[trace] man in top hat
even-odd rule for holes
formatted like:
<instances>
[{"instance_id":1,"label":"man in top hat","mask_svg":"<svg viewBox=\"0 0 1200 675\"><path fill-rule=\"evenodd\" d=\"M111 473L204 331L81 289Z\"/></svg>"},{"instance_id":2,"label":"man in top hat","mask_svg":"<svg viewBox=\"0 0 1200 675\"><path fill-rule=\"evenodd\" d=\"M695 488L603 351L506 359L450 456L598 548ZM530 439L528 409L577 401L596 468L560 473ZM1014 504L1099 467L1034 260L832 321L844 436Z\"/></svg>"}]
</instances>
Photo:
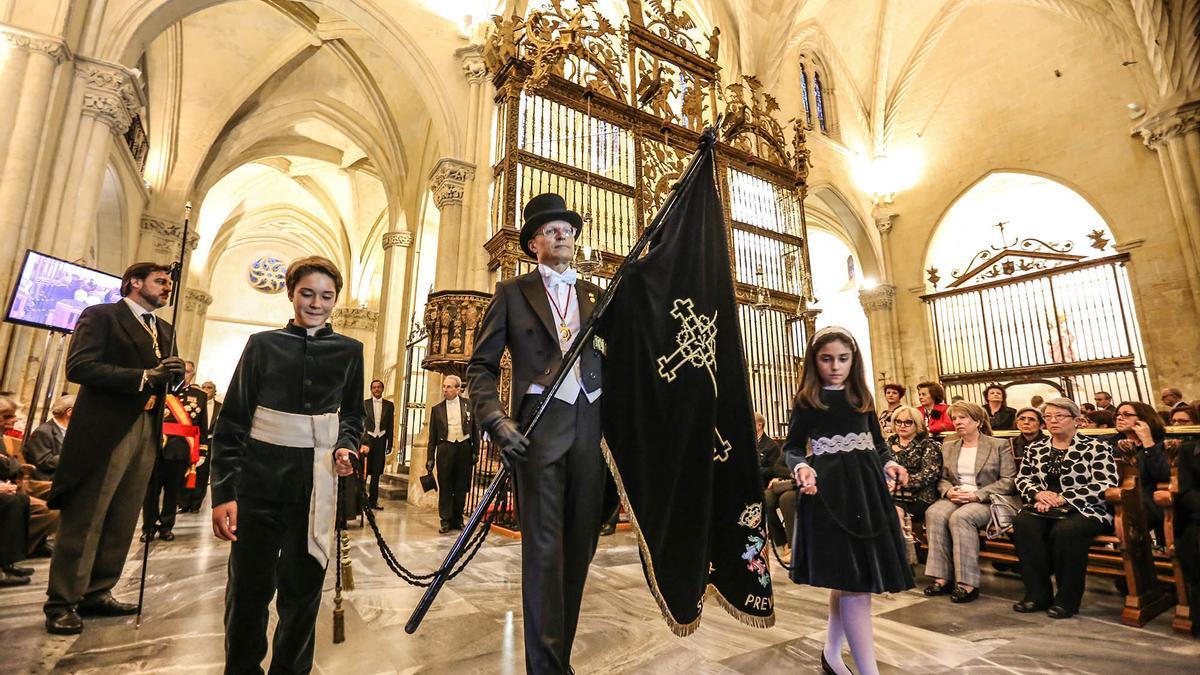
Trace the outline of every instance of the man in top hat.
<instances>
[{"instance_id":1,"label":"man in top hat","mask_svg":"<svg viewBox=\"0 0 1200 675\"><path fill-rule=\"evenodd\" d=\"M477 423L490 433L515 475L522 540L522 581L526 664L528 673L561 675L570 671L570 657L584 585L604 517L605 467L600 448L601 355L594 342L586 347L528 439L520 433L517 421L529 419L583 325L587 323L602 289L577 277L569 266L583 221L557 194L541 194L526 203L520 239L522 250L538 262L537 270L498 283L478 332L467 374ZM510 350L512 367L511 412L503 410L497 388L504 349Z\"/></svg>"}]
</instances>

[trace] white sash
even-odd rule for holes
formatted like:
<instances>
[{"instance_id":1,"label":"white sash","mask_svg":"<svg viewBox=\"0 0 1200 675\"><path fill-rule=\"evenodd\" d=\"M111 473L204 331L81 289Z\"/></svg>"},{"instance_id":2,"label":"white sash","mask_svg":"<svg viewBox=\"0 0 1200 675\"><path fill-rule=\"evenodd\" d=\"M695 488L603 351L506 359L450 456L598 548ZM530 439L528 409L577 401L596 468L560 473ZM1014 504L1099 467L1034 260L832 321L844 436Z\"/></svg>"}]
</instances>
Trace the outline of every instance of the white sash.
<instances>
[{"instance_id":1,"label":"white sash","mask_svg":"<svg viewBox=\"0 0 1200 675\"><path fill-rule=\"evenodd\" d=\"M338 437L339 418L336 413L309 415L289 413L259 406L255 411L251 426L250 437L261 442L287 447L302 448L313 447L313 487L310 495L308 551L323 567L327 565L334 551L335 483L333 452Z\"/></svg>"}]
</instances>

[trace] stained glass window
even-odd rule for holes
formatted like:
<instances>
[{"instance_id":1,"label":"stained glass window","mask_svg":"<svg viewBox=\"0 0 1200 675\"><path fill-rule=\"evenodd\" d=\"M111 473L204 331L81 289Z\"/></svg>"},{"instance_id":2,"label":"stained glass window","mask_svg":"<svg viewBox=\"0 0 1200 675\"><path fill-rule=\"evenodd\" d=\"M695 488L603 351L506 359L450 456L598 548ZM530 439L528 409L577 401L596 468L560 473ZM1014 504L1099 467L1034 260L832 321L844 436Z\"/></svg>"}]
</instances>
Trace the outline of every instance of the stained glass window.
<instances>
[{"instance_id":1,"label":"stained glass window","mask_svg":"<svg viewBox=\"0 0 1200 675\"><path fill-rule=\"evenodd\" d=\"M828 133L826 114L824 104L821 79L819 73L814 73L813 78L814 99L819 127L822 133Z\"/></svg>"},{"instance_id":2,"label":"stained glass window","mask_svg":"<svg viewBox=\"0 0 1200 675\"><path fill-rule=\"evenodd\" d=\"M812 128L812 115L809 98L809 82L807 70L804 64L800 64L800 82L802 103L806 122L806 127Z\"/></svg>"}]
</instances>

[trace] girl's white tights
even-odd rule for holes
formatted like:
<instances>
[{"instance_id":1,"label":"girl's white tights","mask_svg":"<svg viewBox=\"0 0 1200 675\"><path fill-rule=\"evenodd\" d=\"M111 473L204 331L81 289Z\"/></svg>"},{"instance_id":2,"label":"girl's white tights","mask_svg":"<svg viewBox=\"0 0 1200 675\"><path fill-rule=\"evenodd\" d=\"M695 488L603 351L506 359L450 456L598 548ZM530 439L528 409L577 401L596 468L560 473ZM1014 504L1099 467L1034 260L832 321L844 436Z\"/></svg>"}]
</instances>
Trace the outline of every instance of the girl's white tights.
<instances>
[{"instance_id":1,"label":"girl's white tights","mask_svg":"<svg viewBox=\"0 0 1200 675\"><path fill-rule=\"evenodd\" d=\"M873 638L872 616L870 612L872 597L870 593L852 593L833 590L830 595L828 630L824 651L825 659L839 675L851 675L842 659L841 650L843 640L847 640L861 675L878 675Z\"/></svg>"}]
</instances>

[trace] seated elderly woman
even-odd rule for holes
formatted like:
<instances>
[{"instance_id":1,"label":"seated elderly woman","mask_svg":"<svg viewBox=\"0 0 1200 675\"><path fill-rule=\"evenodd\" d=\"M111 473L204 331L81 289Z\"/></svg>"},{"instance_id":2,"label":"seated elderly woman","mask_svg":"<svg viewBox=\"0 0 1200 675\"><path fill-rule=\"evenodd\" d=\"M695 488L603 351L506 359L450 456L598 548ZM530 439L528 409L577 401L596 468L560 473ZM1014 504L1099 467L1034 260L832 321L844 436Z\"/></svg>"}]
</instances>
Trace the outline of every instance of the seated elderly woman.
<instances>
[{"instance_id":1,"label":"seated elderly woman","mask_svg":"<svg viewBox=\"0 0 1200 675\"><path fill-rule=\"evenodd\" d=\"M1176 525L1178 533L1176 541L1176 551L1185 576L1194 593L1200 592L1200 442L1189 442L1180 447L1177 460L1179 490ZM1191 603L1192 635L1200 635L1200 602L1193 599Z\"/></svg>"},{"instance_id":2,"label":"seated elderly woman","mask_svg":"<svg viewBox=\"0 0 1200 675\"><path fill-rule=\"evenodd\" d=\"M909 475L909 482L903 487L898 487L894 495L897 513L909 547L909 563L917 561L909 518L921 520L929 506L938 499L937 485L942 471L941 444L927 433L921 413L913 407L900 406L891 411L891 421L895 433L891 434L886 441L892 450L894 461L905 467Z\"/></svg>"},{"instance_id":3,"label":"seated elderly woman","mask_svg":"<svg viewBox=\"0 0 1200 675\"><path fill-rule=\"evenodd\" d=\"M942 473L942 445L928 434L922 415L917 409L909 406L902 406L893 411L892 422L895 433L888 437L887 442L894 454L892 459L905 467L909 474L909 480L905 487L898 488L894 497L897 509L919 519L923 518L926 511L938 498L937 486Z\"/></svg>"},{"instance_id":4,"label":"seated elderly woman","mask_svg":"<svg viewBox=\"0 0 1200 675\"><path fill-rule=\"evenodd\" d=\"M979 530L990 522L992 501L1002 501L1014 494L1014 479L1017 472L1009 441L992 437L987 412L979 405L965 401L952 404L947 411L957 436L945 441L942 447L943 466L938 488L941 499L927 509L925 519L929 550L925 571L934 581L923 590L926 596L950 594L954 603L970 602L978 597L980 580L979 555Z\"/></svg>"},{"instance_id":5,"label":"seated elderly woman","mask_svg":"<svg viewBox=\"0 0 1200 675\"><path fill-rule=\"evenodd\" d=\"M1013 537L1025 590L1025 599L1013 605L1015 611L1025 613L1044 611L1053 619L1067 618L1078 612L1084 589L1088 550L1093 537L1111 530L1114 521L1104 497L1104 491L1117 484L1118 475L1110 445L1103 440L1078 434L1076 425L1081 409L1067 398L1055 398L1046 402L1043 414L1050 436L1033 442L1028 448L1017 479L1017 487L1025 506L1014 520ZM1051 573L1058 584L1057 593L1052 590Z\"/></svg>"}]
</instances>

